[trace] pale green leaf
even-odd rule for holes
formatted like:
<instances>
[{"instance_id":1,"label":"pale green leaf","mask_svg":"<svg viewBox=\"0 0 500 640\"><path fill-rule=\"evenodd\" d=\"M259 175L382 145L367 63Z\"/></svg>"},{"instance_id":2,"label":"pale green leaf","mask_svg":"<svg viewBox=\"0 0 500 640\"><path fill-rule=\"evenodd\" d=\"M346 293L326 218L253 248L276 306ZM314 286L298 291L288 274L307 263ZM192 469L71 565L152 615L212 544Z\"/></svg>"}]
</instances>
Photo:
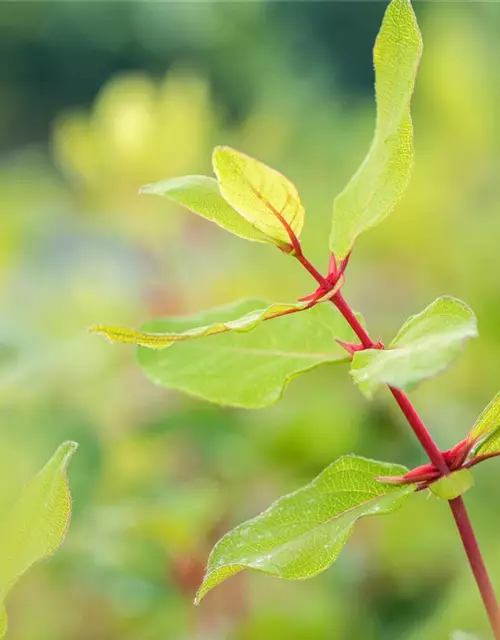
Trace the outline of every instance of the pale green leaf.
<instances>
[{"instance_id":1,"label":"pale green leaf","mask_svg":"<svg viewBox=\"0 0 500 640\"><path fill-rule=\"evenodd\" d=\"M440 498L447 500L451 500L463 494L473 486L474 482L472 474L469 469L460 469L441 478L429 486L430 491Z\"/></svg>"},{"instance_id":2,"label":"pale green leaf","mask_svg":"<svg viewBox=\"0 0 500 640\"><path fill-rule=\"evenodd\" d=\"M484 410L479 417L467 437L468 442L479 444L474 449L473 456L492 453L500 451L500 391Z\"/></svg>"},{"instance_id":3,"label":"pale green leaf","mask_svg":"<svg viewBox=\"0 0 500 640\"><path fill-rule=\"evenodd\" d=\"M416 489L412 485L398 486L377 481L378 476L402 476L409 470L399 465L389 464L354 456L343 456L333 463L308 485L279 499L257 517L240 525L223 537L214 548L209 559L205 577L196 597L197 604L213 588L229 577L245 569L255 569L281 578L292 579L303 579L313 576L326 569L336 559L347 540L357 520L362 516L391 513L400 506L407 496Z\"/></svg>"},{"instance_id":4,"label":"pale green leaf","mask_svg":"<svg viewBox=\"0 0 500 640\"><path fill-rule=\"evenodd\" d=\"M221 194L216 180L207 176L192 175L144 185L139 193L161 195L199 215L206 219L214 222L224 229L244 239L261 242L270 242L272 241L235 211L224 199Z\"/></svg>"},{"instance_id":5,"label":"pale green leaf","mask_svg":"<svg viewBox=\"0 0 500 640\"><path fill-rule=\"evenodd\" d=\"M243 332L251 331L264 321L274 319L281 316L303 311L309 305L305 303L289 304L283 303L273 303L265 308L257 309L233 320L225 321L217 321L207 325L188 329L184 331L154 332L137 331L119 327L96 325L90 328L90 332L102 335L112 342L130 343L151 349L164 349L175 343L214 335L230 331Z\"/></svg>"},{"instance_id":6,"label":"pale green leaf","mask_svg":"<svg viewBox=\"0 0 500 640\"><path fill-rule=\"evenodd\" d=\"M402 389L410 388L420 381L433 376L445 369L459 353L467 339L477 337L477 323L473 312L465 303L454 298L445 296L437 299L422 312L409 318L388 348L384 350L367 349L354 354L351 371L352 376L362 392L370 399L381 385L385 384Z\"/></svg>"},{"instance_id":7,"label":"pale green leaf","mask_svg":"<svg viewBox=\"0 0 500 640\"><path fill-rule=\"evenodd\" d=\"M300 234L304 220L304 210L295 187L288 179L278 172L264 164L246 155L228 147L216 147L213 156L213 167L218 180L221 193L228 203L245 219L273 241L281 245L291 246L290 236L286 228L287 224L297 238Z\"/></svg>"},{"instance_id":8,"label":"pale green leaf","mask_svg":"<svg viewBox=\"0 0 500 640\"><path fill-rule=\"evenodd\" d=\"M55 552L64 539L68 527L71 511L71 499L66 476L66 467L77 446L75 442L66 442L60 446L45 466L24 489L18 499L3 517L0 526L0 607L2 605L8 592L19 578L35 562ZM6 626L6 615L3 611L0 625Z\"/></svg>"},{"instance_id":9,"label":"pale green leaf","mask_svg":"<svg viewBox=\"0 0 500 640\"><path fill-rule=\"evenodd\" d=\"M227 332L204 339L179 342L162 351L139 347L138 358L147 376L159 384L194 395L219 404L247 407L261 407L277 402L290 381L298 375L324 363L347 362L346 352L335 342L335 337L346 341L355 339L350 329L332 305L320 304L311 309L265 322L251 332ZM175 317L151 321L143 327L144 331L158 333L178 333L217 322L227 323L265 307L268 303L260 299L237 302L190 317Z\"/></svg>"},{"instance_id":10,"label":"pale green leaf","mask_svg":"<svg viewBox=\"0 0 500 640\"><path fill-rule=\"evenodd\" d=\"M330 249L339 260L347 256L359 234L381 222L392 210L404 192L410 179L413 162L413 137L410 113L410 102L422 49L422 41L415 16L409 0L393 0L387 10L374 49L375 83L377 114L374 138L368 154L358 170L334 203L333 224L330 239Z\"/></svg>"}]
</instances>

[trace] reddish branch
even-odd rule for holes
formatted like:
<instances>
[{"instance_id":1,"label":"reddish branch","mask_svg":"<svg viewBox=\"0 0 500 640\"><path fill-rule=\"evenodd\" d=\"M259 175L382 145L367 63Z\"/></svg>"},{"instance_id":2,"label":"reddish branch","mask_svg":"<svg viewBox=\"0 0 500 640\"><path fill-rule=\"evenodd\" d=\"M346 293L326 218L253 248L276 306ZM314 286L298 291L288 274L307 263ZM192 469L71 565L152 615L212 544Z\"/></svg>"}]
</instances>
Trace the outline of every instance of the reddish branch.
<instances>
[{"instance_id":1,"label":"reddish branch","mask_svg":"<svg viewBox=\"0 0 500 640\"><path fill-rule=\"evenodd\" d=\"M500 615L499 608L493 588L480 550L464 503L461 496L449 501L449 502L468 560L480 592L496 640L500 637Z\"/></svg>"},{"instance_id":2,"label":"reddish branch","mask_svg":"<svg viewBox=\"0 0 500 640\"><path fill-rule=\"evenodd\" d=\"M344 281L344 274L350 258L349 253L338 266L335 257L331 254L328 274L324 278L305 256L298 238L283 214L290 200L290 193L280 213L262 193L249 184L253 192L279 221L287 233L290 243L278 243L281 250L294 256L318 283L318 288L314 293L301 299L310 303L308 307L328 299L337 307L360 341L360 344L338 341L352 357L355 352L367 349L385 349L381 341L374 342L359 321L340 291ZM401 478L393 478L392 481L415 483L420 489L460 468L467 468L497 454L486 454L477 456L466 462L474 444L464 440L448 451L441 451L434 440L407 396L401 390L388 386L390 391L424 450L430 459L430 463L413 470ZM448 500L465 550L484 603L496 640L500 640L500 610L462 498Z\"/></svg>"},{"instance_id":3,"label":"reddish branch","mask_svg":"<svg viewBox=\"0 0 500 640\"><path fill-rule=\"evenodd\" d=\"M389 389L430 460L430 464L424 465L408 473L405 477L414 483L422 483L421 488L457 469L470 467L481 461L499 454L488 454L480 455L467 462L467 458L474 444L464 440L448 451L441 451L424 424L410 400L401 390L389 386ZM468 559L485 607L496 640L500 640L500 609L464 503L461 496L448 501ZM384 349L383 345L380 341L374 342L359 321L339 289L330 299L348 323L360 341L359 345L352 343L341 343L351 355L356 351L367 349ZM333 288L338 281L339 274L343 277L350 256L344 259L338 270L335 258L331 256L328 276L324 278L304 256L299 242L296 237L293 244L295 255L299 261L315 279L319 286L314 295L324 294Z\"/></svg>"}]
</instances>

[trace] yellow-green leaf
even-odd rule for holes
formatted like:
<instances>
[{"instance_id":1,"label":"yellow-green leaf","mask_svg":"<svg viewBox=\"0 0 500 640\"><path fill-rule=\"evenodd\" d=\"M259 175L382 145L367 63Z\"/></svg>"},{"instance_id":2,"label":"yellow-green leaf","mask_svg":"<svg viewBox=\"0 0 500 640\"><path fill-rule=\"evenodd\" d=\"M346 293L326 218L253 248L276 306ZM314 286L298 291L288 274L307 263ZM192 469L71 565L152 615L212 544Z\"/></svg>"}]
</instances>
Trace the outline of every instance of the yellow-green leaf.
<instances>
[{"instance_id":1,"label":"yellow-green leaf","mask_svg":"<svg viewBox=\"0 0 500 640\"><path fill-rule=\"evenodd\" d=\"M409 0L392 0L387 10L374 47L375 85L377 108L376 128L373 141L367 156L356 173L335 201L330 243L331 250L337 258L342 259L350 252L359 234L382 221L394 207L404 192L410 179L413 162L413 137L410 110L410 102L422 49L422 41L415 15Z\"/></svg>"},{"instance_id":2,"label":"yellow-green leaf","mask_svg":"<svg viewBox=\"0 0 500 640\"><path fill-rule=\"evenodd\" d=\"M219 146L214 149L213 164L222 196L240 215L270 239L280 245L291 246L290 236L287 230L287 224L297 238L300 234L304 220L304 210L295 186L279 172L252 158L231 148Z\"/></svg>"},{"instance_id":3,"label":"yellow-green leaf","mask_svg":"<svg viewBox=\"0 0 500 640\"><path fill-rule=\"evenodd\" d=\"M90 332L102 335L112 342L130 343L151 349L163 349L175 343L209 336L230 331L247 332L256 328L261 322L305 310L309 304L305 303L290 304L282 303L275 303L265 308L251 311L239 318L232 320L214 322L208 325L177 332L161 332L157 333L110 326L96 325L90 328Z\"/></svg>"},{"instance_id":4,"label":"yellow-green leaf","mask_svg":"<svg viewBox=\"0 0 500 640\"><path fill-rule=\"evenodd\" d=\"M205 339L180 341L164 351L138 347L139 362L147 376L156 383L199 397L218 404L252 408L267 406L279 400L290 380L322 364L349 362L345 350L334 340L354 341L355 335L340 314L329 304L318 304L310 309L262 323L252 331L228 331ZM145 325L144 331L159 333L177 333L218 322L226 323L266 307L266 302L261 300L244 300L206 311L191 317L173 317L153 320Z\"/></svg>"},{"instance_id":5,"label":"yellow-green leaf","mask_svg":"<svg viewBox=\"0 0 500 640\"><path fill-rule=\"evenodd\" d=\"M479 455L493 453L500 450L500 391L488 405L481 414L473 427L469 433L467 438L470 443L478 443L474 450L474 456Z\"/></svg>"},{"instance_id":6,"label":"yellow-green leaf","mask_svg":"<svg viewBox=\"0 0 500 640\"><path fill-rule=\"evenodd\" d=\"M469 469L461 469L441 478L436 482L431 484L429 488L432 493L441 498L447 500L451 500L463 494L471 488L474 482L472 474Z\"/></svg>"},{"instance_id":7,"label":"yellow-green leaf","mask_svg":"<svg viewBox=\"0 0 500 640\"><path fill-rule=\"evenodd\" d=\"M12 507L2 518L0 524L0 606L3 606L6 595L19 578L35 562L55 552L65 537L71 515L71 499L66 474L66 467L77 446L75 442L66 442L60 446L45 466L24 489ZM5 611L0 614L0 628L6 628L7 622Z\"/></svg>"},{"instance_id":8,"label":"yellow-green leaf","mask_svg":"<svg viewBox=\"0 0 500 640\"><path fill-rule=\"evenodd\" d=\"M400 486L378 482L380 476L402 476L408 471L405 467L349 455L338 459L309 484L294 492L280 498L265 511L251 520L240 525L223 537L217 544L210 555L205 577L196 597L196 604L213 588L231 576L245 569L253 569L285 579L304 579L315 575L328 568L338 556L358 519L365 516L388 514L396 510L415 489L412 485Z\"/></svg>"},{"instance_id":9,"label":"yellow-green leaf","mask_svg":"<svg viewBox=\"0 0 500 640\"><path fill-rule=\"evenodd\" d=\"M139 193L161 195L210 221L214 222L222 228L244 239L261 242L272 242L267 237L232 208L221 195L217 181L210 177L195 175L169 179L155 183L144 185Z\"/></svg>"}]
</instances>

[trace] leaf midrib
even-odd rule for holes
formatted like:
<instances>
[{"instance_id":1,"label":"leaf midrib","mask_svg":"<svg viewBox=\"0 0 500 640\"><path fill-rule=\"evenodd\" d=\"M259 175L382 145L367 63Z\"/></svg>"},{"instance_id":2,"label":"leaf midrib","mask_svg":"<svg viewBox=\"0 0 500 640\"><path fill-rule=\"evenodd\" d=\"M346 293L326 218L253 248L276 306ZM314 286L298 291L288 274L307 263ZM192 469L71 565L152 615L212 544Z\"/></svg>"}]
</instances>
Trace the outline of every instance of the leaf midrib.
<instances>
[{"instance_id":1,"label":"leaf midrib","mask_svg":"<svg viewBox=\"0 0 500 640\"><path fill-rule=\"evenodd\" d=\"M190 343L190 347L194 349L208 351L231 351L239 353L248 353L259 356L274 356L288 358L315 360L322 360L347 361L350 359L342 354L336 355L333 353L297 352L263 348L238 347L226 346L222 346L214 347L201 345ZM172 350L179 343L175 343L171 345ZM181 341L186 344L189 341ZM161 353L159 351L155 353Z\"/></svg>"},{"instance_id":2,"label":"leaf midrib","mask_svg":"<svg viewBox=\"0 0 500 640\"><path fill-rule=\"evenodd\" d=\"M322 522L318 522L316 529L331 524L335 519L339 519L353 511L362 507L365 507L378 500L398 492L396 491L375 495L374 497L364 502L349 508L339 514L335 514L335 515ZM299 535L277 547L280 551L289 545L296 542L309 535L310 535L314 528L311 529ZM214 568L210 573L211 574L225 567L239 565L243 562L234 561L229 563L225 563ZM326 494L349 491L351 490L334 490L330 492L326 492ZM272 556L276 550L272 550L269 552L263 554L267 556ZM356 521L358 519L364 516L366 514L362 514L351 523L353 525ZM401 492L401 498L405 493ZM244 563L244 566L248 565L250 563ZM409 491L409 487L405 487ZM349 524L345 527L348 528Z\"/></svg>"}]
</instances>

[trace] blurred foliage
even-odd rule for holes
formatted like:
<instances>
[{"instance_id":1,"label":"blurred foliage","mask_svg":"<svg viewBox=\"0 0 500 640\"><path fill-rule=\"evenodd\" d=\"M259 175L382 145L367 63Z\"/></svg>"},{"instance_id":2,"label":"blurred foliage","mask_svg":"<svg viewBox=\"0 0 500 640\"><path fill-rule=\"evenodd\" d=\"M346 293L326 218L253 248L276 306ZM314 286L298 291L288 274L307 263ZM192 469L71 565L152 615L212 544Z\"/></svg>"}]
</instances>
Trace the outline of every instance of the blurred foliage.
<instances>
[{"instance_id":1,"label":"blurred foliage","mask_svg":"<svg viewBox=\"0 0 500 640\"><path fill-rule=\"evenodd\" d=\"M259 576L236 576L195 609L191 604L211 545L225 530L260 511L278 496L309 481L337 456L350 451L411 466L425 460L387 395L366 404L341 368L326 366L294 382L279 405L254 412L223 410L152 386L141 375L130 349L110 346L85 332L94 321L136 326L148 317L197 311L247 295L288 301L310 292L312 284L293 261L271 247L246 243L158 198L136 195L140 184L185 173L208 173L212 145L230 144L276 167L296 183L307 210L303 244L314 262L325 268L332 202L365 154L374 126L370 51L384 6L377 3L36 3L0 3L0 45L2 52L0 118L0 414L1 505L7 505L14 488L25 482L63 439L81 443L69 472L74 498L73 526L61 551L48 562L35 567L8 597L10 639L29 640L200 638L337 638L442 640L458 629L487 638L486 620L450 516L437 499L417 495L412 506L384 519L361 523L335 568L313 580L295 584ZM452 370L413 393L415 401L443 449L460 440L498 388L500 305L498 297L498 240L500 232L500 127L497 120L500 5L493 3L418 3L425 50L414 103L416 166L410 190L389 220L360 240L350 266L346 295L364 314L374 334L388 341L406 318L443 293L465 299L478 315L480 334ZM500 586L500 550L494 504L499 469L494 461L475 470L476 486L466 498L495 583Z\"/></svg>"}]
</instances>

